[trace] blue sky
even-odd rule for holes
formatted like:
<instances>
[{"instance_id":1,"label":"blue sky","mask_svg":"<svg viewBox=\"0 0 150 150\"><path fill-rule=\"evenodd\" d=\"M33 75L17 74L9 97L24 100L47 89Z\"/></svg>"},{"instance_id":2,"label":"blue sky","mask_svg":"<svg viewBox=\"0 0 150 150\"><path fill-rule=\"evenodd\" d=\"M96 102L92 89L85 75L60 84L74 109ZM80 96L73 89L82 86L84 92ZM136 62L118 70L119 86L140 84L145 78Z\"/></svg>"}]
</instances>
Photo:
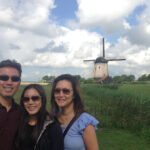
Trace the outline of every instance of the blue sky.
<instances>
[{"instance_id":1,"label":"blue sky","mask_svg":"<svg viewBox=\"0 0 150 150\"><path fill-rule=\"evenodd\" d=\"M0 49L0 60L9 59L15 59L22 64L23 70L22 81L38 81L45 75L52 75L56 76L63 73L78 74L83 77L88 78L92 76L93 67L93 63L84 63L83 59L95 59L99 57L102 46L101 41L103 36L105 39L105 47L106 57L111 58L126 58L126 61L118 62L109 62L109 75L113 76L125 74L133 74L137 77L143 74L150 74L150 19L150 0L104 0L43 0L34 0L30 1L22 0L6 0L4 1L0 1L0 35L1 33L0 42L1 46Z\"/></svg>"},{"instance_id":2,"label":"blue sky","mask_svg":"<svg viewBox=\"0 0 150 150\"><path fill-rule=\"evenodd\" d=\"M68 19L71 19L76 17L75 15L75 11L77 11L77 4L75 0L55 0L55 3L57 7L56 8L52 10L52 16L56 17L55 18L55 22L56 20L59 24L63 24L65 25Z\"/></svg>"},{"instance_id":3,"label":"blue sky","mask_svg":"<svg viewBox=\"0 0 150 150\"><path fill-rule=\"evenodd\" d=\"M130 24L133 26L136 26L138 23L139 25L139 23L136 17L142 13L146 8L146 5L141 5L137 7L136 7L132 13L127 17L127 21L131 23Z\"/></svg>"}]
</instances>

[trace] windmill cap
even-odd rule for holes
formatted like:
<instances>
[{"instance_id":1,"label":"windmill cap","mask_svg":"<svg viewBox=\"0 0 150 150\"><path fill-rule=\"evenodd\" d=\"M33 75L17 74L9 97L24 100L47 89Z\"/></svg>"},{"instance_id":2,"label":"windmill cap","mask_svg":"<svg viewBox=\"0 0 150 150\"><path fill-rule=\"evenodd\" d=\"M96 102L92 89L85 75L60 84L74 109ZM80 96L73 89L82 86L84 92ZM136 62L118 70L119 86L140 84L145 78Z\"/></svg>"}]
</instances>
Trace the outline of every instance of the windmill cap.
<instances>
[{"instance_id":1,"label":"windmill cap","mask_svg":"<svg viewBox=\"0 0 150 150\"><path fill-rule=\"evenodd\" d=\"M95 61L95 63L107 63L108 62L105 58L101 57L98 57Z\"/></svg>"}]
</instances>

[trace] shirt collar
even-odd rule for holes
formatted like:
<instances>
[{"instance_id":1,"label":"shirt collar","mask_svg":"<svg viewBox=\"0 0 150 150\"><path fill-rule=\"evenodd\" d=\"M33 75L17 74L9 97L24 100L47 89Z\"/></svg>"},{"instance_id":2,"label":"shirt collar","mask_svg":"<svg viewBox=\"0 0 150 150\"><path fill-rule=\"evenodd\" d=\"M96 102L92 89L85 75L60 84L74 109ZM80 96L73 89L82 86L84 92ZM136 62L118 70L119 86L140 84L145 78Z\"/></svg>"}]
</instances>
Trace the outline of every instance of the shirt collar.
<instances>
[{"instance_id":1,"label":"shirt collar","mask_svg":"<svg viewBox=\"0 0 150 150\"><path fill-rule=\"evenodd\" d=\"M10 111L15 109L17 107L17 103L13 100L15 99L12 99L12 106L10 110ZM0 105L0 109L4 109L2 108L6 109L6 107L1 104Z\"/></svg>"}]
</instances>

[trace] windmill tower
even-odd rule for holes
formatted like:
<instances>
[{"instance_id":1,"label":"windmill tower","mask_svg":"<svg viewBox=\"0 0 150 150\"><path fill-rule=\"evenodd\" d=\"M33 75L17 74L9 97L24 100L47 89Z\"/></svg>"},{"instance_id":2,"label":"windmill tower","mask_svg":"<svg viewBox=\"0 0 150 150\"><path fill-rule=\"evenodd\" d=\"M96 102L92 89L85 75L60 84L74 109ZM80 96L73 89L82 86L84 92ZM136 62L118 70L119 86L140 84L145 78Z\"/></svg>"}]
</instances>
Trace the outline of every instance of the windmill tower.
<instances>
[{"instance_id":1,"label":"windmill tower","mask_svg":"<svg viewBox=\"0 0 150 150\"><path fill-rule=\"evenodd\" d=\"M106 59L105 56L105 48L104 37L103 40L103 55L99 57L96 57L98 58L91 60L93 59L89 60L84 60L84 62L89 61L94 61L94 66L93 73L92 77L96 80L98 81L103 80L104 80L109 76L108 69L108 62L111 61L121 61L125 60L124 58L116 59L114 58L110 59Z\"/></svg>"}]
</instances>

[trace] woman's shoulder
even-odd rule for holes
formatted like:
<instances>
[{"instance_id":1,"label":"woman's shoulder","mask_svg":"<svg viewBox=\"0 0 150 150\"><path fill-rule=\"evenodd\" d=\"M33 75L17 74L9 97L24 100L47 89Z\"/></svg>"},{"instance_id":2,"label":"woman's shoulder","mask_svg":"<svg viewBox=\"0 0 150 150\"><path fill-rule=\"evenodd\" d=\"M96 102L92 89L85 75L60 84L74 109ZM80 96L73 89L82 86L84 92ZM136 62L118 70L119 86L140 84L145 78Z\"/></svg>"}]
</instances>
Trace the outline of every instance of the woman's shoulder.
<instances>
[{"instance_id":1,"label":"woman's shoulder","mask_svg":"<svg viewBox=\"0 0 150 150\"><path fill-rule=\"evenodd\" d=\"M46 132L52 132L57 130L61 128L60 127L58 123L53 119L51 118L47 115L46 119L45 120L43 125L42 132L46 130Z\"/></svg>"},{"instance_id":2,"label":"woman's shoulder","mask_svg":"<svg viewBox=\"0 0 150 150\"><path fill-rule=\"evenodd\" d=\"M51 129L55 128L59 128L60 126L60 125L57 121L53 120L51 121L50 122L47 126L47 128L51 128Z\"/></svg>"},{"instance_id":3,"label":"woman's shoulder","mask_svg":"<svg viewBox=\"0 0 150 150\"><path fill-rule=\"evenodd\" d=\"M40 134L44 134L42 135L45 136L51 139L57 138L57 136L62 136L62 131L60 126L56 121L52 121L54 122L49 123L43 131L44 132Z\"/></svg>"},{"instance_id":4,"label":"woman's shoulder","mask_svg":"<svg viewBox=\"0 0 150 150\"><path fill-rule=\"evenodd\" d=\"M79 126L80 130L84 130L87 126L91 124L92 125L94 126L95 130L97 130L97 126L99 123L99 121L93 116L86 112L85 112L81 114L77 120L78 128Z\"/></svg>"},{"instance_id":5,"label":"woman's shoulder","mask_svg":"<svg viewBox=\"0 0 150 150\"><path fill-rule=\"evenodd\" d=\"M54 121L47 126L47 130L51 131L52 132L60 132L61 131L62 133L60 125L57 121Z\"/></svg>"},{"instance_id":6,"label":"woman's shoulder","mask_svg":"<svg viewBox=\"0 0 150 150\"><path fill-rule=\"evenodd\" d=\"M79 121L93 121L99 123L99 122L95 117L90 114L86 112L82 112L84 113L80 114L79 119L78 117Z\"/></svg>"}]
</instances>

